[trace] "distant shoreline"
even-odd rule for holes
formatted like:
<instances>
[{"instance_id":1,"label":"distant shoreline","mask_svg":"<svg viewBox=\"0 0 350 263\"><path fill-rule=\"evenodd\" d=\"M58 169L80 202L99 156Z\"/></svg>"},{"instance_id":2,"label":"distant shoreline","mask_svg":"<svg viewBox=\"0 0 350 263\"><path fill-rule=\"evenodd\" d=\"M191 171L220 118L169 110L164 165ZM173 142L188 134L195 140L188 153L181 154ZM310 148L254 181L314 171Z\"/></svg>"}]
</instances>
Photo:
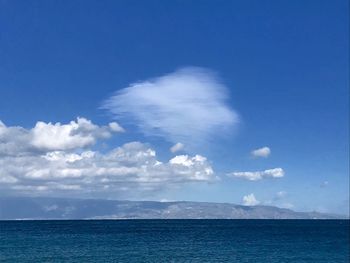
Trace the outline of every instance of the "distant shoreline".
<instances>
[{"instance_id":1,"label":"distant shoreline","mask_svg":"<svg viewBox=\"0 0 350 263\"><path fill-rule=\"evenodd\" d=\"M350 217L346 215L329 214L314 212L297 212L289 209L270 206L248 206L226 203L194 202L186 201L175 201L169 202L147 201L110 200L94 199L83 199L40 197L0 197L0 220L14 220L18 221L35 220L153 220L229 220L316 220L320 219L325 220L329 219L333 220L342 219L346 220Z\"/></svg>"}]
</instances>

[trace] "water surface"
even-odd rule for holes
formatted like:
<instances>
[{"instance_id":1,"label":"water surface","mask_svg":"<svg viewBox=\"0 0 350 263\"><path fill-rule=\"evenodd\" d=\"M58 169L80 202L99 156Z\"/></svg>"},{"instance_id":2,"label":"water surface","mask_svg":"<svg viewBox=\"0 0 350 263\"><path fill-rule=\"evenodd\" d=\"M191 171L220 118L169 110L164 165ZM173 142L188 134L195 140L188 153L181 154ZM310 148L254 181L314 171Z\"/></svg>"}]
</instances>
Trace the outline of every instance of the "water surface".
<instances>
[{"instance_id":1,"label":"water surface","mask_svg":"<svg viewBox=\"0 0 350 263\"><path fill-rule=\"evenodd\" d=\"M81 220L68 221L0 221L0 262L7 262L256 262L267 262L271 263L280 262L349 262L349 220L90 220Z\"/></svg>"}]
</instances>

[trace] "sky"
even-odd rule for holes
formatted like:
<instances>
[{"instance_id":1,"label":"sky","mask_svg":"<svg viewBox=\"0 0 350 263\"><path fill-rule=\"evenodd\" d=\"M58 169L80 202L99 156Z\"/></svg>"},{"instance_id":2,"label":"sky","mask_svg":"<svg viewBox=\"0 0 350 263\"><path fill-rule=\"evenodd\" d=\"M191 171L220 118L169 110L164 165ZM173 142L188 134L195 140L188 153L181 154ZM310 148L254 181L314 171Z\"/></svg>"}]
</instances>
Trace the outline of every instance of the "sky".
<instances>
[{"instance_id":1,"label":"sky","mask_svg":"<svg viewBox=\"0 0 350 263\"><path fill-rule=\"evenodd\" d=\"M261 0L235 1L163 1L159 0L137 1L14 1L1 0L0 8L0 195L25 196L46 196L170 201L179 200L226 202L248 205L272 205L302 211L314 211L349 214L349 6L346 0L293 1Z\"/></svg>"}]
</instances>

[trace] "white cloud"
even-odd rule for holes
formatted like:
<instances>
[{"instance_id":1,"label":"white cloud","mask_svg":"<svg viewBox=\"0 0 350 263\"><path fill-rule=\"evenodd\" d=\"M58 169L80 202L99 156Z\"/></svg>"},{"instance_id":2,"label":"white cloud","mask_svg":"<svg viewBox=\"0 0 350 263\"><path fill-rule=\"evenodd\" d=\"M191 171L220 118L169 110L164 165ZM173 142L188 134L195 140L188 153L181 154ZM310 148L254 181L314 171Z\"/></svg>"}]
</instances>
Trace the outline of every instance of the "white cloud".
<instances>
[{"instance_id":1,"label":"white cloud","mask_svg":"<svg viewBox=\"0 0 350 263\"><path fill-rule=\"evenodd\" d=\"M181 143L177 143L171 147L170 150L172 153L173 153L183 150L184 146L185 145Z\"/></svg>"},{"instance_id":2,"label":"white cloud","mask_svg":"<svg viewBox=\"0 0 350 263\"><path fill-rule=\"evenodd\" d=\"M30 131L32 136L31 140L31 144L35 147L42 150L66 150L86 147L95 144L97 138L108 138L111 136L111 132L121 132L122 128L115 122L109 124L109 126L103 126L101 127L94 124L91 121L84 118L77 118L77 121L72 121L68 124L55 123L57 124L41 122L37 122L34 128Z\"/></svg>"},{"instance_id":3,"label":"white cloud","mask_svg":"<svg viewBox=\"0 0 350 263\"><path fill-rule=\"evenodd\" d=\"M7 127L0 122L0 150L11 147L12 155L1 152L0 165L0 191L26 193L30 194L59 195L69 192L79 195L93 195L97 194L113 196L118 196L122 193L129 196L134 196L144 192L154 191L169 187L178 187L182 184L194 182L210 182L216 179L212 168L205 157L199 155L191 156L184 155L175 157L166 162L159 161L155 151L145 144L138 142L127 143L108 152L104 153L85 148L99 140L111 136L111 130L109 126L98 126L85 119L76 121L66 125L41 123L33 128L28 130L20 127ZM46 138L47 142L33 140L41 133ZM38 127L37 134L33 135L33 130ZM26 153L22 155L22 149L27 149ZM21 136L30 141L21 140ZM20 135L17 139L14 135ZM54 138L58 142L53 142ZM21 147L21 143L26 144Z\"/></svg>"},{"instance_id":4,"label":"white cloud","mask_svg":"<svg viewBox=\"0 0 350 263\"><path fill-rule=\"evenodd\" d=\"M188 145L206 141L210 136L217 136L226 130L235 126L238 122L238 115L231 109L227 106L226 101L228 98L227 89L217 78L214 73L206 69L205 68L184 68L170 74L136 83L130 84L130 86L119 91L113 96L103 103L102 108L109 110L117 119L124 118L135 123L144 134L153 136L155 135L163 137L167 140L175 143L179 141L185 142Z\"/></svg>"},{"instance_id":5,"label":"white cloud","mask_svg":"<svg viewBox=\"0 0 350 263\"><path fill-rule=\"evenodd\" d=\"M261 157L266 158L270 155L271 151L269 147L261 147L263 148L256 149L251 152L251 155L254 157Z\"/></svg>"},{"instance_id":6,"label":"white cloud","mask_svg":"<svg viewBox=\"0 0 350 263\"><path fill-rule=\"evenodd\" d=\"M275 169L270 169L262 171L248 172L234 172L227 174L229 175L227 176L240 178L252 181L255 181L260 180L266 178L280 178L284 176L284 172L282 168L273 168Z\"/></svg>"},{"instance_id":7,"label":"white cloud","mask_svg":"<svg viewBox=\"0 0 350 263\"><path fill-rule=\"evenodd\" d=\"M3 155L24 154L32 148L34 148L29 144L30 138L30 132L27 130L21 127L16 126L8 127L2 122L0 120L0 156Z\"/></svg>"},{"instance_id":8,"label":"white cloud","mask_svg":"<svg viewBox=\"0 0 350 263\"><path fill-rule=\"evenodd\" d=\"M111 131L116 132L125 132L124 128L120 126L117 122L110 122L112 123L108 123L110 124L108 125Z\"/></svg>"},{"instance_id":9,"label":"white cloud","mask_svg":"<svg viewBox=\"0 0 350 263\"><path fill-rule=\"evenodd\" d=\"M207 180L213 178L214 173L212 168L208 163L206 158L200 155L195 155L194 157L190 157L187 155L179 155L181 156L176 156L169 161L170 165L179 169L183 172L186 172L186 170L190 170L192 174L193 177L197 180Z\"/></svg>"},{"instance_id":10,"label":"white cloud","mask_svg":"<svg viewBox=\"0 0 350 263\"><path fill-rule=\"evenodd\" d=\"M245 196L243 196L243 205L248 206L254 206L259 204L260 202L256 199L254 194L252 193L250 194L249 194Z\"/></svg>"},{"instance_id":11,"label":"white cloud","mask_svg":"<svg viewBox=\"0 0 350 263\"><path fill-rule=\"evenodd\" d=\"M188 155L180 155L175 157L170 160L170 163L175 165L192 166L194 164L193 159L195 158L189 158Z\"/></svg>"},{"instance_id":12,"label":"white cloud","mask_svg":"<svg viewBox=\"0 0 350 263\"><path fill-rule=\"evenodd\" d=\"M39 121L32 129L26 129L16 126L12 126L8 127L0 121L0 155L22 155L27 154L30 152L41 152L65 150L73 150L79 148L84 148L95 144L98 139L105 139L110 137L115 132L122 132L124 129L115 122L110 123L108 126L99 126L84 118L76 118L78 119L67 124L56 123L52 124L51 122L47 123Z\"/></svg>"}]
</instances>

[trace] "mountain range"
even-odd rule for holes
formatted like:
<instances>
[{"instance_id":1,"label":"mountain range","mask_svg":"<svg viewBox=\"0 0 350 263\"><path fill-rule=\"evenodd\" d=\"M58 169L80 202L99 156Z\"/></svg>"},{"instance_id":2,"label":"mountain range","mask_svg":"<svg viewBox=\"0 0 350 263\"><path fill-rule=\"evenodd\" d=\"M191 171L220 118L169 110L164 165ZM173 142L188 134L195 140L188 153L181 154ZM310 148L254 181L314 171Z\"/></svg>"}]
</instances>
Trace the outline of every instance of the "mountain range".
<instances>
[{"instance_id":1,"label":"mountain range","mask_svg":"<svg viewBox=\"0 0 350 263\"><path fill-rule=\"evenodd\" d=\"M344 219L348 217L344 216L314 212L298 212L288 209L269 206L244 206L235 204L225 203L194 202L184 201L167 202L149 201L104 200L98 199L82 199L60 198L26 197L0 197L0 220L11 220L70 219Z\"/></svg>"}]
</instances>

